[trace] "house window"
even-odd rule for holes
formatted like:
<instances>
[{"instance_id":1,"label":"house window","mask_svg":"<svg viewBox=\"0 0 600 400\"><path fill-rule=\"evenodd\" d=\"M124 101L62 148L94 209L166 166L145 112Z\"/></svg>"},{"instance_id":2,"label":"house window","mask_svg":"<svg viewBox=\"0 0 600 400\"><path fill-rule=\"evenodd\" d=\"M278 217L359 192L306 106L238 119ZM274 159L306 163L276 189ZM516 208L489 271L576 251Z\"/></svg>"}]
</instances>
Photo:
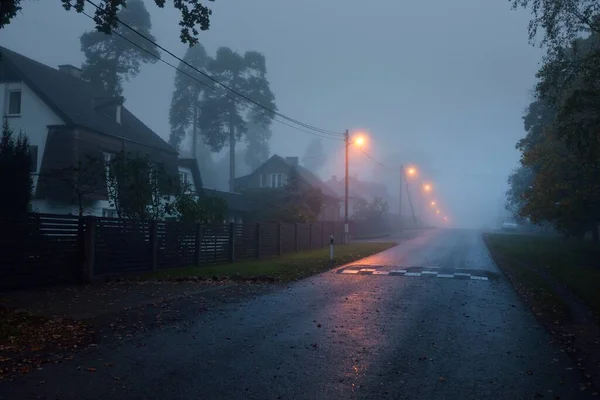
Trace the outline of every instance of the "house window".
<instances>
[{"instance_id":1,"label":"house window","mask_svg":"<svg viewBox=\"0 0 600 400\"><path fill-rule=\"evenodd\" d=\"M276 188L277 187L276 184L277 180L276 182L276 176L278 175L274 174L271 174L271 186L272 188Z\"/></svg>"},{"instance_id":2,"label":"house window","mask_svg":"<svg viewBox=\"0 0 600 400\"><path fill-rule=\"evenodd\" d=\"M188 185L191 183L189 177L189 173L181 171L179 173L180 182L184 185Z\"/></svg>"},{"instance_id":3,"label":"house window","mask_svg":"<svg viewBox=\"0 0 600 400\"><path fill-rule=\"evenodd\" d=\"M17 116L21 115L21 90L10 90L8 93L8 116Z\"/></svg>"}]
</instances>

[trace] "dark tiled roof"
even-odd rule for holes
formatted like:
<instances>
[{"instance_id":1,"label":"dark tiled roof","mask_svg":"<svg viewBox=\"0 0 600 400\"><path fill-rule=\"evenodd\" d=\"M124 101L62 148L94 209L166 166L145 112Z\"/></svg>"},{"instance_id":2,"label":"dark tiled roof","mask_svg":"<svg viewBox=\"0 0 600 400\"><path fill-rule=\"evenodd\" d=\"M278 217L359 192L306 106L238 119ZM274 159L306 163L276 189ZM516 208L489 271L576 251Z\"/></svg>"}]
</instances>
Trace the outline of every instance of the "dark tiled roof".
<instances>
[{"instance_id":1,"label":"dark tiled roof","mask_svg":"<svg viewBox=\"0 0 600 400\"><path fill-rule=\"evenodd\" d=\"M311 186L320 189L324 196L338 200L341 198L334 191L312 172L307 169L288 160L276 154L275 154L250 174L240 177L235 179L236 188L242 189L247 189L251 187L251 179L265 164L273 162L279 162L290 169L295 166L298 173L303 180Z\"/></svg>"},{"instance_id":2,"label":"dark tiled roof","mask_svg":"<svg viewBox=\"0 0 600 400\"><path fill-rule=\"evenodd\" d=\"M319 178L312 172L306 168L300 165L296 165L296 168L300 176L308 183L313 187L321 189L323 195L330 197L336 198L340 197L336 193ZM279 157L287 164L291 167L294 167L294 164L289 160L277 155L272 156L275 157Z\"/></svg>"},{"instance_id":3,"label":"dark tiled roof","mask_svg":"<svg viewBox=\"0 0 600 400\"><path fill-rule=\"evenodd\" d=\"M177 152L171 146L124 107L122 109L121 124L117 123L115 117L109 115L104 111L93 107L94 98L107 98L107 93L94 85L7 49L0 46L0 61L5 62L17 72L28 85L69 125L80 126L91 130L110 135L169 152Z\"/></svg>"}]
</instances>

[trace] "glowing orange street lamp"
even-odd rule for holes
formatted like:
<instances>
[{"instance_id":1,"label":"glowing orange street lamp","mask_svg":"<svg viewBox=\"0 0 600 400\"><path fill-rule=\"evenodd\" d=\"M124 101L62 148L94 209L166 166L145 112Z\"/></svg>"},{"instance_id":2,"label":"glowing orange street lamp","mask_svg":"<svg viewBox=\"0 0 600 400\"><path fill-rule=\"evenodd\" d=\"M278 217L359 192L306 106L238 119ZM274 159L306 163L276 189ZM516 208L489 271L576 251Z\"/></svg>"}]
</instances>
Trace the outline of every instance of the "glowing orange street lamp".
<instances>
[{"instance_id":1,"label":"glowing orange street lamp","mask_svg":"<svg viewBox=\"0 0 600 400\"><path fill-rule=\"evenodd\" d=\"M423 186L423 190L426 192L431 192L432 188L430 184L426 184Z\"/></svg>"},{"instance_id":2,"label":"glowing orange street lamp","mask_svg":"<svg viewBox=\"0 0 600 400\"><path fill-rule=\"evenodd\" d=\"M432 207L436 205L436 203L437 202L433 201L430 203Z\"/></svg>"},{"instance_id":3,"label":"glowing orange street lamp","mask_svg":"<svg viewBox=\"0 0 600 400\"><path fill-rule=\"evenodd\" d=\"M362 148L366 141L364 134L357 134L355 137L351 138L348 130L346 130L344 134L345 150L345 183L344 206L344 243L348 243L349 223L348 207L349 199L349 148L352 143Z\"/></svg>"},{"instance_id":4,"label":"glowing orange street lamp","mask_svg":"<svg viewBox=\"0 0 600 400\"><path fill-rule=\"evenodd\" d=\"M408 167L407 171L406 171L409 176L414 177L417 173L417 172L416 168L411 166L412 167Z\"/></svg>"},{"instance_id":5,"label":"glowing orange street lamp","mask_svg":"<svg viewBox=\"0 0 600 400\"><path fill-rule=\"evenodd\" d=\"M440 214L440 210L438 210L440 209L436 210L436 214Z\"/></svg>"}]
</instances>

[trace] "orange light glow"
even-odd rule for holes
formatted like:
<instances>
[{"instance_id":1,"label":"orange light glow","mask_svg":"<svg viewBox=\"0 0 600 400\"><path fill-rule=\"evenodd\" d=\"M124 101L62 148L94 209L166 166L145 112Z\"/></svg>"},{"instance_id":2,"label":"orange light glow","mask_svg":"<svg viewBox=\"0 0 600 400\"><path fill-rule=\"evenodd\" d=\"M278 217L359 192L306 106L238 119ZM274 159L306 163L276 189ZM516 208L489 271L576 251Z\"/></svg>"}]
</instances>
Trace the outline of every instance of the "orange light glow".
<instances>
[{"instance_id":1,"label":"orange light glow","mask_svg":"<svg viewBox=\"0 0 600 400\"><path fill-rule=\"evenodd\" d=\"M415 176L417 172L416 168L414 167L409 167L407 170L407 174L410 176Z\"/></svg>"},{"instance_id":2,"label":"orange light glow","mask_svg":"<svg viewBox=\"0 0 600 400\"><path fill-rule=\"evenodd\" d=\"M436 205L436 203L437 202L433 201L430 203L432 207Z\"/></svg>"},{"instance_id":3,"label":"orange light glow","mask_svg":"<svg viewBox=\"0 0 600 400\"><path fill-rule=\"evenodd\" d=\"M426 192L430 192L432 190L432 186L430 184L426 184L423 186L423 190Z\"/></svg>"},{"instance_id":4,"label":"orange light glow","mask_svg":"<svg viewBox=\"0 0 600 400\"><path fill-rule=\"evenodd\" d=\"M438 210L440 209L436 210L436 214L440 214L440 210Z\"/></svg>"},{"instance_id":5,"label":"orange light glow","mask_svg":"<svg viewBox=\"0 0 600 400\"><path fill-rule=\"evenodd\" d=\"M354 143L359 146L363 146L365 143L365 139L362 135L355 138Z\"/></svg>"}]
</instances>

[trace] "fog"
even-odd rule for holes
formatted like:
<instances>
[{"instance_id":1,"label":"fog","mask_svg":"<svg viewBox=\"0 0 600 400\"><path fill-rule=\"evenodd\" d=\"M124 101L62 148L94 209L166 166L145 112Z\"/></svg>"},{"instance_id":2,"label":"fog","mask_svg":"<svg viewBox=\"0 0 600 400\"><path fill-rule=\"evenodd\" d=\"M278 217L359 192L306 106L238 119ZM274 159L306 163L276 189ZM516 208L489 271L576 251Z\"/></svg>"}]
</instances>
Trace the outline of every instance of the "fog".
<instances>
[{"instance_id":1,"label":"fog","mask_svg":"<svg viewBox=\"0 0 600 400\"><path fill-rule=\"evenodd\" d=\"M507 0L488 1L468 0L418 2L337 0L292 2L279 0L221 1L208 4L214 9L210 30L201 33L200 40L211 56L222 45L237 51L257 50L265 54L269 79L279 110L286 115L324 129L336 131L364 131L369 134L365 152L390 169L385 171L360 151L351 152L350 173L361 178L386 182L393 197L398 195L399 163L413 163L419 167L422 177L432 183L434 191L432 195L455 226L480 228L496 221L506 188L507 176L519 159L514 143L525 135L521 118L529 101L542 51L527 43L528 14L524 10L512 11ZM0 44L48 65L71 64L80 66L84 59L78 36L93 27L93 22L83 15L62 10L59 0L24 2L22 13L0 32ZM166 64L142 65L141 73L125 86L126 106L166 140L169 135L168 115L175 71ZM188 47L179 41L179 13L168 6L162 10L147 0L153 23L152 30L157 42L181 57ZM271 152L284 156L301 156L313 136L275 122L272 126ZM343 176L343 142L322 139L329 161L318 173L325 181L332 175ZM165 60L178 63L163 53Z\"/></svg>"}]
</instances>

